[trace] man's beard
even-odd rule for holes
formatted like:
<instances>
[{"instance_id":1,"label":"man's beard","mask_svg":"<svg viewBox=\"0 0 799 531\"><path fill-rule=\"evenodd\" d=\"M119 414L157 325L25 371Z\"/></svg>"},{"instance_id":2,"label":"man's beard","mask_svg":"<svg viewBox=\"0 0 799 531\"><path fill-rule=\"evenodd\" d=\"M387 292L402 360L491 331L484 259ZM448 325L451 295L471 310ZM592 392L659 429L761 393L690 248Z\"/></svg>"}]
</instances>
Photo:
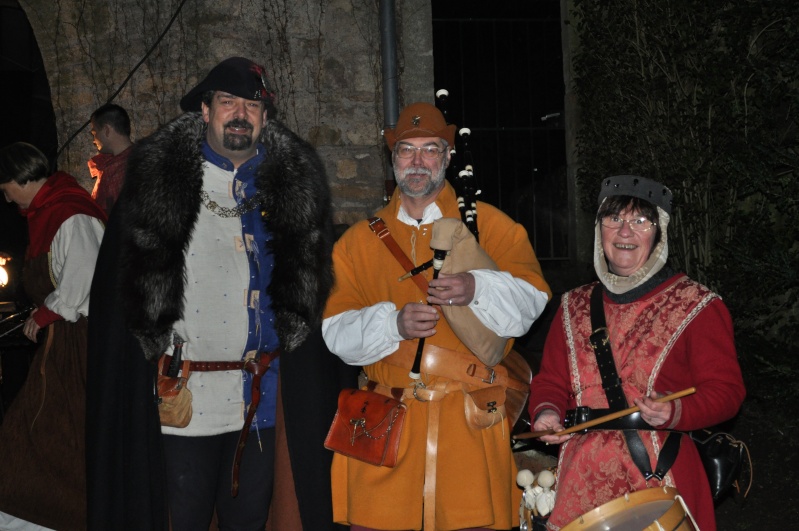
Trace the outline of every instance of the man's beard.
<instances>
[{"instance_id":1,"label":"man's beard","mask_svg":"<svg viewBox=\"0 0 799 531\"><path fill-rule=\"evenodd\" d=\"M434 178L431 170L423 167L416 168L412 167L407 168L401 171L395 167L394 171L397 184L403 194L409 197L422 197L427 196L438 190L445 178L446 170L446 166L442 163L438 173ZM429 179L423 189L416 191L411 190L408 181L408 174L422 174L427 175Z\"/></svg>"},{"instance_id":2,"label":"man's beard","mask_svg":"<svg viewBox=\"0 0 799 531\"><path fill-rule=\"evenodd\" d=\"M251 135L241 134L234 134L226 132L228 127L243 128L248 129L252 134L253 127L250 123L242 119L234 119L224 125L225 129L223 135L223 146L227 149L233 151L247 150L252 146L253 140Z\"/></svg>"}]
</instances>

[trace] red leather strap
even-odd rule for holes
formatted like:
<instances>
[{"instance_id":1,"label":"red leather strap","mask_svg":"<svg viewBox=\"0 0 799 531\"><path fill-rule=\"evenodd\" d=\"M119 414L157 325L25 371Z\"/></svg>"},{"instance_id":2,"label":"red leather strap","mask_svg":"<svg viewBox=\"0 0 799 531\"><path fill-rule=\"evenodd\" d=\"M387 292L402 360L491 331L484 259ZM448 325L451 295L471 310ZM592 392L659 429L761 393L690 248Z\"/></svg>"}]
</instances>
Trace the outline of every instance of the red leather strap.
<instances>
[{"instance_id":1,"label":"red leather strap","mask_svg":"<svg viewBox=\"0 0 799 531\"><path fill-rule=\"evenodd\" d=\"M369 219L369 224L370 228L382 241L404 269L406 273L410 272L415 266L411 260L407 257L391 234L384 221L379 217L374 217ZM420 275L414 275L410 277L417 285L426 297L428 291L428 284L425 278Z\"/></svg>"},{"instance_id":2,"label":"red leather strap","mask_svg":"<svg viewBox=\"0 0 799 531\"><path fill-rule=\"evenodd\" d=\"M238 494L239 484L238 480L242 454L246 443L252 421L260 400L260 385L262 377L267 371L272 361L280 355L280 349L267 353L263 353L256 359L250 359L244 362L243 368L253 375L252 386L251 401L247 411L247 415L241 431L232 467L232 475L231 494L234 498Z\"/></svg>"},{"instance_id":3,"label":"red leather strap","mask_svg":"<svg viewBox=\"0 0 799 531\"><path fill-rule=\"evenodd\" d=\"M236 370L244 370L246 362L242 361L203 361L183 360L184 363L188 363L189 367L192 372L197 371L202 372ZM164 366L168 368L172 356L164 354L165 361Z\"/></svg>"}]
</instances>

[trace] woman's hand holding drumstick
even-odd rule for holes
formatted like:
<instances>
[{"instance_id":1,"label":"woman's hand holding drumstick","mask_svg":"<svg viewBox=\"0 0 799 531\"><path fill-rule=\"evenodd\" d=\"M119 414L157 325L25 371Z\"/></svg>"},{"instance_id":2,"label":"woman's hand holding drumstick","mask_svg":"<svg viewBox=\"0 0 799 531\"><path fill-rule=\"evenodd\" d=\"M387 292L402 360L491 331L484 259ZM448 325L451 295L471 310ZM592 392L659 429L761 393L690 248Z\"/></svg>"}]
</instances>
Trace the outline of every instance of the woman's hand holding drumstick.
<instances>
[{"instance_id":1,"label":"woman's hand holding drumstick","mask_svg":"<svg viewBox=\"0 0 799 531\"><path fill-rule=\"evenodd\" d=\"M602 417L565 429L560 430L560 420L555 412L550 410L542 414L542 416L547 415L555 417L553 428L520 434L513 437L516 439L541 438L554 435L555 437L547 437L551 440L541 439L546 442L557 443L563 442L566 440L565 436L606 422L632 414L641 410L638 406L635 406L616 412L611 413ZM692 387L681 391L655 399L655 402L663 403L687 396L696 392L696 388ZM553 419L543 419L539 416L539 420L548 420L553 423Z\"/></svg>"}]
</instances>

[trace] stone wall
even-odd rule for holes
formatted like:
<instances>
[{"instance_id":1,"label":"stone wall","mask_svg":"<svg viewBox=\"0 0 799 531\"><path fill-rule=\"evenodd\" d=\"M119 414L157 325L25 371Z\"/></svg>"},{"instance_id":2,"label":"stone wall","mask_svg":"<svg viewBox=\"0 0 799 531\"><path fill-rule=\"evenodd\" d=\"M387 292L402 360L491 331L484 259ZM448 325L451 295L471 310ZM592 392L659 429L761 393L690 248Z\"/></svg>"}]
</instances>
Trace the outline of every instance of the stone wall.
<instances>
[{"instance_id":1,"label":"stone wall","mask_svg":"<svg viewBox=\"0 0 799 531\"><path fill-rule=\"evenodd\" d=\"M387 153L382 142L383 113L378 2L371 0L232 0L224 3L211 0L61 0L20 0L36 36L50 85L60 148L59 167L75 175L89 189L92 185L85 162L94 154L88 121L93 109L110 100L126 108L131 115L134 140L144 137L180 113L178 100L219 61L233 55L246 56L266 66L278 94L278 118L317 147L325 162L334 196L336 223L349 223L364 218L382 205ZM417 100L434 101L430 0L396 1L400 105Z\"/></svg>"}]
</instances>

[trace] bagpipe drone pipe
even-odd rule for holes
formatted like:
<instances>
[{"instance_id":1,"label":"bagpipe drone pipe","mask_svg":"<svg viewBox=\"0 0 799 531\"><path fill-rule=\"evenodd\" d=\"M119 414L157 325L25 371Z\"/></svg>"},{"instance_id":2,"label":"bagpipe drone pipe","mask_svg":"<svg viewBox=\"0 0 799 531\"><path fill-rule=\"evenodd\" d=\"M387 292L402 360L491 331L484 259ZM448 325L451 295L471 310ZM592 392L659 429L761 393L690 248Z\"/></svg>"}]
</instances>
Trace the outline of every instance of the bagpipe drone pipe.
<instances>
[{"instance_id":1,"label":"bagpipe drone pipe","mask_svg":"<svg viewBox=\"0 0 799 531\"><path fill-rule=\"evenodd\" d=\"M471 147L472 133L468 127L461 127L457 132L455 140L456 145L452 147L452 156L448 170L448 177L456 192L461 220L479 243L478 216L477 201L482 192L479 178L474 167ZM534 366L519 352L518 348L514 348L509 356L502 362L511 365L518 364L517 368L512 371L520 375ZM447 90L442 89L436 92L436 105L442 113L446 121L450 124L450 119L447 106L449 94ZM529 415L524 406L521 416L512 426L512 434L530 431Z\"/></svg>"},{"instance_id":2,"label":"bagpipe drone pipe","mask_svg":"<svg viewBox=\"0 0 799 531\"><path fill-rule=\"evenodd\" d=\"M448 172L450 181L456 191L461 219L479 242L479 234L477 222L477 211L476 206L477 198L481 193L480 185L474 171L471 148L469 144L471 140L471 129L462 126L458 131L455 140L455 146L450 146L452 156ZM448 102L449 92L445 89L436 91L436 105L442 113L447 123L451 123L448 111Z\"/></svg>"}]
</instances>

